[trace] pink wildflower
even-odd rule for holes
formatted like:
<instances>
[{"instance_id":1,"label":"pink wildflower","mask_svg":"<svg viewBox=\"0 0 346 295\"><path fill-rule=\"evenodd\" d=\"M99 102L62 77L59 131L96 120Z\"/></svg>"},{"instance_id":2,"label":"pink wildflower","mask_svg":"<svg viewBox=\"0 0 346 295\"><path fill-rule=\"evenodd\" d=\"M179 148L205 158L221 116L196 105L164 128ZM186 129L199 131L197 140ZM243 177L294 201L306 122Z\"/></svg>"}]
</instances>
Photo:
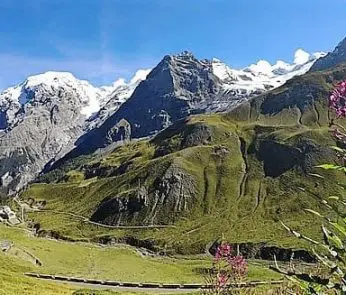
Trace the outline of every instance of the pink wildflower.
<instances>
[{"instance_id":1,"label":"pink wildflower","mask_svg":"<svg viewBox=\"0 0 346 295\"><path fill-rule=\"evenodd\" d=\"M333 136L337 139L341 141L346 142L346 134L342 132L338 129L335 129L331 132L333 132Z\"/></svg>"},{"instance_id":2,"label":"pink wildflower","mask_svg":"<svg viewBox=\"0 0 346 295\"><path fill-rule=\"evenodd\" d=\"M235 257L230 257L228 261L232 269L233 277L234 275L235 279L240 279L246 276L248 268L248 266L247 262L243 256L233 256Z\"/></svg>"},{"instance_id":3,"label":"pink wildflower","mask_svg":"<svg viewBox=\"0 0 346 295\"><path fill-rule=\"evenodd\" d=\"M346 81L342 81L344 82L339 83L336 87L332 93L329 98L329 106L333 109L335 110L337 117L346 117Z\"/></svg>"},{"instance_id":4,"label":"pink wildflower","mask_svg":"<svg viewBox=\"0 0 346 295\"><path fill-rule=\"evenodd\" d=\"M227 243L225 243L223 242L222 244L218 246L215 256L215 259L218 260L229 257L230 256L232 251L232 247Z\"/></svg>"},{"instance_id":5,"label":"pink wildflower","mask_svg":"<svg viewBox=\"0 0 346 295\"><path fill-rule=\"evenodd\" d=\"M226 286L227 283L229 278L227 274L228 273L224 271L219 273L218 272L217 278L217 282L216 286L218 287L222 287Z\"/></svg>"}]
</instances>

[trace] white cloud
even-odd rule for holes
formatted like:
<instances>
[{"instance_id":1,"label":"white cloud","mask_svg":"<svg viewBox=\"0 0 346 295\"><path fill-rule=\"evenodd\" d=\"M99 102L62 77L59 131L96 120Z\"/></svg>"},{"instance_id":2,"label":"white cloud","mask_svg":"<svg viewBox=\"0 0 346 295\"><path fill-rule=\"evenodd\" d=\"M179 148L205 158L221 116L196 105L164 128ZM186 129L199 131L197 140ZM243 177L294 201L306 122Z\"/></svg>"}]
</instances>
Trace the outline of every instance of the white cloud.
<instances>
[{"instance_id":1,"label":"white cloud","mask_svg":"<svg viewBox=\"0 0 346 295\"><path fill-rule=\"evenodd\" d=\"M139 70L135 73L135 74L133 78L131 79L130 84L134 84L138 82L139 81L145 80L148 75L149 74L151 70L149 69L141 70L143 69Z\"/></svg>"},{"instance_id":2,"label":"white cloud","mask_svg":"<svg viewBox=\"0 0 346 295\"><path fill-rule=\"evenodd\" d=\"M272 70L272 66L271 65L268 61L264 60L260 60L255 64L250 65L249 68L252 71L258 73L267 74L271 74Z\"/></svg>"},{"instance_id":3,"label":"white cloud","mask_svg":"<svg viewBox=\"0 0 346 295\"><path fill-rule=\"evenodd\" d=\"M298 65L304 64L308 62L310 58L310 54L302 49L297 49L294 56L294 64L300 64Z\"/></svg>"}]
</instances>

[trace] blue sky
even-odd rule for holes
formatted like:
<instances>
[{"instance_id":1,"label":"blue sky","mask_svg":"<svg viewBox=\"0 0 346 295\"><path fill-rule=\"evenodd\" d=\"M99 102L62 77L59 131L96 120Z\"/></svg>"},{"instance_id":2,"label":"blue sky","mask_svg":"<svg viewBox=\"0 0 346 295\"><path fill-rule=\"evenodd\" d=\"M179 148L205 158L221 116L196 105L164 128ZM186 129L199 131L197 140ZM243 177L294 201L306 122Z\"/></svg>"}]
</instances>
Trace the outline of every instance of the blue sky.
<instances>
[{"instance_id":1,"label":"blue sky","mask_svg":"<svg viewBox=\"0 0 346 295\"><path fill-rule=\"evenodd\" d=\"M346 0L110 0L0 0L0 88L16 84L29 75L49 70L70 71L80 78L89 80L97 85L111 83L119 77L129 78L137 69L153 67L165 54L176 53L185 50L191 50L199 58L217 57L233 67L243 67L260 59L265 59L271 62L281 59L292 62L294 51L300 47L310 52L331 50L346 34Z\"/></svg>"}]
</instances>

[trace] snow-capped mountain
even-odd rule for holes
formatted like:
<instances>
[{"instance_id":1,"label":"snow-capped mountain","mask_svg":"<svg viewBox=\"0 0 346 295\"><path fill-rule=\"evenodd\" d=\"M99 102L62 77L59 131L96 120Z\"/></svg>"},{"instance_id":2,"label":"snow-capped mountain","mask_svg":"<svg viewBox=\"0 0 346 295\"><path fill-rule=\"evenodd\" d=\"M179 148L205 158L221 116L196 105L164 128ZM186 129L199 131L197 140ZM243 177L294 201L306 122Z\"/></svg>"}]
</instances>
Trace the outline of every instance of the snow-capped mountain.
<instances>
[{"instance_id":1,"label":"snow-capped mountain","mask_svg":"<svg viewBox=\"0 0 346 295\"><path fill-rule=\"evenodd\" d=\"M99 126L121 106L132 94L141 81L145 80L151 69L147 70L139 70L130 81L126 82L125 79L119 79L110 86L96 87L87 81L78 79L68 72L49 72L29 77L23 82L0 93L0 130L10 128L18 123L25 115L25 110L34 104L45 102L38 102L35 93L41 93L41 97L47 99L55 93L64 91L69 93L68 97L76 99L76 107L86 120L85 129L89 130ZM220 79L223 89L232 96L231 101L215 101L205 107L210 111L222 111L242 100L280 86L293 77L307 72L318 58L323 57L324 53L310 54L300 49L295 52L294 62L290 64L283 61L278 61L273 65L263 59L243 69L233 69L214 57L210 63L213 74Z\"/></svg>"},{"instance_id":2,"label":"snow-capped mountain","mask_svg":"<svg viewBox=\"0 0 346 295\"><path fill-rule=\"evenodd\" d=\"M133 78L128 83L123 79L119 79L110 86L104 86L99 88L92 85L87 81L78 79L68 72L54 72L52 71L37 75L28 77L25 81L13 87L7 89L0 93L0 129L10 128L21 120L25 115L25 110L38 103L45 103L46 100L49 101L52 95L64 92L68 93L68 99L73 99L77 109L87 119L101 110L106 105L112 105L110 112L115 111L117 107L127 99L132 93L140 81L144 80L150 70L139 70ZM38 101L39 96L44 101ZM40 93L40 96L34 95Z\"/></svg>"},{"instance_id":3,"label":"snow-capped mountain","mask_svg":"<svg viewBox=\"0 0 346 295\"><path fill-rule=\"evenodd\" d=\"M101 89L107 93L108 93L102 100L101 106L98 111L91 116L87 121L86 125L86 129L90 130L101 125L105 120L119 109L119 108L132 94L141 81L145 80L147 76L151 70L150 69L146 70L138 70L132 79L128 83L123 79L118 80L111 86L102 87Z\"/></svg>"},{"instance_id":4,"label":"snow-capped mountain","mask_svg":"<svg viewBox=\"0 0 346 295\"><path fill-rule=\"evenodd\" d=\"M77 103L81 113L87 117L98 110L102 96L107 95L106 90L96 88L86 81L82 81L75 78L71 73L63 72L46 72L46 73L28 77L25 81L16 86L8 88L0 94L0 109L6 117L1 120L6 122L7 127L10 127L18 123L25 115L26 111L34 105L47 103L53 95L57 94L57 101L62 92L68 92L67 100L72 98L76 101L72 103Z\"/></svg>"},{"instance_id":5,"label":"snow-capped mountain","mask_svg":"<svg viewBox=\"0 0 346 295\"><path fill-rule=\"evenodd\" d=\"M0 177L2 185L14 188L19 188L32 179L45 167L49 167L53 163L73 149L76 143L85 145L84 150L101 147L120 139L142 137L154 134L178 120L194 113L225 111L256 95L277 87L294 76L304 74L321 54L309 54L299 49L295 55L295 60L292 65L279 60L274 66L264 60L240 70L230 68L219 60L199 60L187 51L177 55L168 55L152 70L139 70L129 82L119 79L110 86L96 87L87 81L79 80L70 73L64 72L49 72L29 77L23 82L0 93Z\"/></svg>"},{"instance_id":6,"label":"snow-capped mountain","mask_svg":"<svg viewBox=\"0 0 346 295\"><path fill-rule=\"evenodd\" d=\"M321 57L325 56L325 53L321 52L310 54L300 49L295 52L294 63L290 64L281 60L277 61L273 66L268 61L262 60L245 68L240 70L231 68L219 60L214 58L212 62L213 73L223 82L223 86L225 90L231 92L234 96L239 98L248 97L262 93L268 90L276 88L282 85L291 78L304 74L311 68L315 61Z\"/></svg>"},{"instance_id":7,"label":"snow-capped mountain","mask_svg":"<svg viewBox=\"0 0 346 295\"><path fill-rule=\"evenodd\" d=\"M53 162L63 156L73 148L77 139L85 133L90 118L106 106L110 106L107 111L112 112L131 95L137 85L145 76L148 71L138 71L136 75L128 82L122 79L109 86L98 88L85 81L75 78L71 73L61 72L49 72L29 77L24 81L16 86L8 88L0 94L0 185L12 188L19 188L32 179L49 163ZM103 123L101 115L97 122Z\"/></svg>"},{"instance_id":8,"label":"snow-capped mountain","mask_svg":"<svg viewBox=\"0 0 346 295\"><path fill-rule=\"evenodd\" d=\"M139 85L129 99L120 106L118 110L111 115L103 123L84 135L78 142L77 148L72 152L75 157L81 151L87 151L91 152L120 140L151 136L175 122L189 115L198 113L227 111L254 96L281 85L294 76L306 73L317 58L324 54L320 53L310 55L302 50L297 50L294 62L290 64L280 61L273 65L265 61L261 61L242 70L232 69L218 59L208 60L199 60L191 53L186 51L177 55L167 55L160 62L148 75L146 79Z\"/></svg>"}]
</instances>

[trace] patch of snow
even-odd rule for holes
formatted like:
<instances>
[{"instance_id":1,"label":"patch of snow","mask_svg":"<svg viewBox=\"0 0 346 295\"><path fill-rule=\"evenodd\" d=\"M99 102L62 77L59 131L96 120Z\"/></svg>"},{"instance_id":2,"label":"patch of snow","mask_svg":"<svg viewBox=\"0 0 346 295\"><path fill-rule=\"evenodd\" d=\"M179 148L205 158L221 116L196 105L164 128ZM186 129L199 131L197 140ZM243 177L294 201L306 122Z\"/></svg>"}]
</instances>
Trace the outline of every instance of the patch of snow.
<instances>
[{"instance_id":1,"label":"patch of snow","mask_svg":"<svg viewBox=\"0 0 346 295\"><path fill-rule=\"evenodd\" d=\"M136 72L134 76L130 81L129 85L133 85L137 84L142 81L146 79L146 78L150 72L151 70L149 69L145 69L147 70L139 70Z\"/></svg>"},{"instance_id":2,"label":"patch of snow","mask_svg":"<svg viewBox=\"0 0 346 295\"><path fill-rule=\"evenodd\" d=\"M310 54L299 48L294 55L294 62L291 64L281 60L279 60L272 66L268 61L262 60L243 69L232 69L218 59L212 59L212 69L214 74L223 82L223 86L226 91L233 93L235 97L249 97L250 95L259 94L265 91L276 88L282 85L287 81L295 76L305 74L317 59L325 55L325 53L321 52Z\"/></svg>"},{"instance_id":3,"label":"patch of snow","mask_svg":"<svg viewBox=\"0 0 346 295\"><path fill-rule=\"evenodd\" d=\"M302 49L297 49L294 56L294 64L301 65L307 63L310 59L310 54Z\"/></svg>"},{"instance_id":4,"label":"patch of snow","mask_svg":"<svg viewBox=\"0 0 346 295\"><path fill-rule=\"evenodd\" d=\"M69 96L74 100L78 100L77 105L81 114L90 122L97 119L97 125L117 110L132 94L141 81L145 80L151 69L138 70L132 78L127 81L121 78L117 80L111 85L100 87L95 87L87 81L78 79L72 74L68 72L56 72L52 71L28 77L25 81L18 85L7 89L0 93L0 108L1 120L7 122L1 122L2 126L9 126L14 123L17 115L21 113L20 110L34 99L36 91L42 92L53 97L59 97L59 91L67 91L72 94ZM214 58L211 62L212 72L221 80L224 91L232 92L237 99L260 93L280 86L293 77L299 75L306 73L317 59L326 54L321 52L310 54L300 48L295 52L293 63L288 63L279 59L273 66L268 61L262 60L243 69L234 69L229 67L218 59ZM189 57L187 52L183 57ZM98 119L97 116L103 117Z\"/></svg>"},{"instance_id":5,"label":"patch of snow","mask_svg":"<svg viewBox=\"0 0 346 295\"><path fill-rule=\"evenodd\" d=\"M30 76L23 82L18 85L9 88L0 93L0 112L6 112L8 125L14 122L16 114L22 106L30 102L36 91L41 91L49 93L59 93L59 91L67 91L71 92L71 96L80 100L80 113L86 117L86 119L90 117L97 112L108 103L108 101L114 97L119 101L119 105L129 98L140 81L144 80L151 70L138 70L132 79L128 83L123 79L119 79L109 86L95 87L85 80L78 80L72 73L66 72L59 72L49 71L41 74Z\"/></svg>"},{"instance_id":6,"label":"patch of snow","mask_svg":"<svg viewBox=\"0 0 346 295\"><path fill-rule=\"evenodd\" d=\"M310 57L311 60L316 60L322 57L326 56L327 53L323 52L315 52L317 53L313 53Z\"/></svg>"},{"instance_id":7,"label":"patch of snow","mask_svg":"<svg viewBox=\"0 0 346 295\"><path fill-rule=\"evenodd\" d=\"M248 68L249 71L258 74L262 74L270 76L272 75L272 67L270 63L268 61L264 60L260 60L255 64L250 65Z\"/></svg>"},{"instance_id":8,"label":"patch of snow","mask_svg":"<svg viewBox=\"0 0 346 295\"><path fill-rule=\"evenodd\" d=\"M65 83L72 83L70 82L77 79L70 73L68 72L59 72L49 71L44 73L28 77L25 82L25 86L29 88L32 88L37 86L41 84L50 85L55 85Z\"/></svg>"},{"instance_id":9,"label":"patch of snow","mask_svg":"<svg viewBox=\"0 0 346 295\"><path fill-rule=\"evenodd\" d=\"M89 130L98 126L103 123L106 119L119 109L120 107L132 94L141 81L145 80L151 69L144 70L138 70L135 74L133 78L127 83L124 79L120 79L113 83L113 85L111 86L102 87L102 89L108 92L103 98L103 102L101 108L87 120L86 127Z\"/></svg>"},{"instance_id":10,"label":"patch of snow","mask_svg":"<svg viewBox=\"0 0 346 295\"><path fill-rule=\"evenodd\" d=\"M232 71L227 65L223 63L219 60L214 58L212 61L213 73L222 81L231 81L236 79L236 77Z\"/></svg>"}]
</instances>

